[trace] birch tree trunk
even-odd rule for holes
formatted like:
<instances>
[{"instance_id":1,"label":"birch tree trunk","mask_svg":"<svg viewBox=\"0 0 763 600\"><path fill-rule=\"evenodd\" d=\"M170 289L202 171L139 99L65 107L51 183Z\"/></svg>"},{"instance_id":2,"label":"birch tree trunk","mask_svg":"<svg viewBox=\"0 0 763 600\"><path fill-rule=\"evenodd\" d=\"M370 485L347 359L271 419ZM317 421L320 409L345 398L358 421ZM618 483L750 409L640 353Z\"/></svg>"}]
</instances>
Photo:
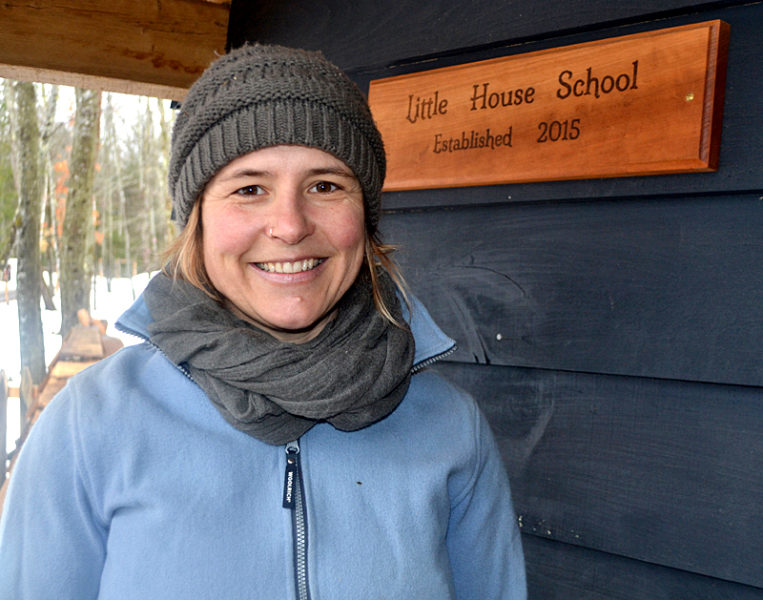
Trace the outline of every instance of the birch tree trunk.
<instances>
[{"instance_id":1,"label":"birch tree trunk","mask_svg":"<svg viewBox=\"0 0 763 600\"><path fill-rule=\"evenodd\" d=\"M107 290L111 293L111 283L114 276L113 235L113 213L112 200L115 188L112 173L111 157L116 151L112 152L113 146L116 142L112 135L114 129L113 122L113 107L111 94L106 95L107 100L104 112L104 131L102 137L102 156L101 161L102 167L101 174L106 167L106 177L102 211L103 241L102 257L107 285Z\"/></svg>"},{"instance_id":2,"label":"birch tree trunk","mask_svg":"<svg viewBox=\"0 0 763 600\"><path fill-rule=\"evenodd\" d=\"M3 244L0 248L0 267L5 266L12 255L16 242L18 230L21 223L20 208L19 204L21 200L19 159L18 122L14 86L14 82L5 79L3 84L4 98L10 124L9 136L10 146L9 157L15 190L16 204L14 215L9 228L3 238Z\"/></svg>"},{"instance_id":3,"label":"birch tree trunk","mask_svg":"<svg viewBox=\"0 0 763 600\"><path fill-rule=\"evenodd\" d=\"M41 167L40 136L37 113L36 92L32 82L20 82L15 85L15 97L17 122L15 128L18 146L19 202L19 226L17 234L17 297L19 328L21 369L28 367L34 383L41 382L46 372L40 302L41 290L40 242L40 227L42 203L42 189L43 175Z\"/></svg>"},{"instance_id":4,"label":"birch tree trunk","mask_svg":"<svg viewBox=\"0 0 763 600\"><path fill-rule=\"evenodd\" d=\"M160 137L161 143L161 190L163 206L162 221L163 227L161 244L162 248L166 248L177 235L177 229L170 218L172 207L171 199L169 193L167 179L168 165L170 153L170 147L172 123L172 117L168 120L165 114L164 106L164 102L160 100L158 104L159 108L161 133Z\"/></svg>"},{"instance_id":5,"label":"birch tree trunk","mask_svg":"<svg viewBox=\"0 0 763 600\"><path fill-rule=\"evenodd\" d=\"M159 160L156 136L154 132L154 117L151 108L151 99L147 99L146 109L145 154L148 160L146 177L144 179L144 187L148 220L148 229L150 244L150 258L146 263L146 269L157 268L158 248L156 225L156 199L160 189L158 185L158 174Z\"/></svg>"},{"instance_id":6,"label":"birch tree trunk","mask_svg":"<svg viewBox=\"0 0 763 600\"><path fill-rule=\"evenodd\" d=\"M90 309L90 291L92 272L93 219L92 208L93 183L99 136L100 108L101 92L75 89L76 109L74 131L69 169L70 175L63 226L61 249L61 289L62 319L61 333L64 338L77 322L77 311L82 308Z\"/></svg>"},{"instance_id":7,"label":"birch tree trunk","mask_svg":"<svg viewBox=\"0 0 763 600\"><path fill-rule=\"evenodd\" d=\"M115 269L117 276L129 278L133 301L136 297L132 274L132 261L130 231L127 216L127 201L124 189L124 180L122 172L122 160L119 153L116 133L112 110L106 114L105 123L105 134L106 142L104 150L107 154L107 158L114 171L114 182L119 201L118 211L119 209L120 232L123 236L124 242L124 250L127 273L122 272L121 268Z\"/></svg>"},{"instance_id":8,"label":"birch tree trunk","mask_svg":"<svg viewBox=\"0 0 763 600\"><path fill-rule=\"evenodd\" d=\"M42 221L48 226L41 233L45 257L41 256L41 290L46 310L56 310L53 298L55 288L54 284L55 258L55 236L52 227L52 215L56 212L52 208L53 199L52 188L52 162L49 155L50 139L55 128L55 117L58 95L58 85L52 85L45 101L44 117L40 133L41 175L43 182ZM43 275L43 257L47 263L50 283L46 283Z\"/></svg>"}]
</instances>

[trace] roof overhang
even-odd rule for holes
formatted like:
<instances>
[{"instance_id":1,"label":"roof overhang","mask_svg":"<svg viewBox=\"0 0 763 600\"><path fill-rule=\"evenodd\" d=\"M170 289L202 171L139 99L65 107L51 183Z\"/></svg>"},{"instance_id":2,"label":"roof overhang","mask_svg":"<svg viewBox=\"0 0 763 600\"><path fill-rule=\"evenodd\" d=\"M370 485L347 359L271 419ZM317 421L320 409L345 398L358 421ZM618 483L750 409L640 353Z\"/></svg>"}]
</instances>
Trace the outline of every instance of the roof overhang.
<instances>
[{"instance_id":1,"label":"roof overhang","mask_svg":"<svg viewBox=\"0 0 763 600\"><path fill-rule=\"evenodd\" d=\"M230 4L227 0L4 0L0 5L0 77L44 82L182 100L191 84L216 57L225 52Z\"/></svg>"}]
</instances>

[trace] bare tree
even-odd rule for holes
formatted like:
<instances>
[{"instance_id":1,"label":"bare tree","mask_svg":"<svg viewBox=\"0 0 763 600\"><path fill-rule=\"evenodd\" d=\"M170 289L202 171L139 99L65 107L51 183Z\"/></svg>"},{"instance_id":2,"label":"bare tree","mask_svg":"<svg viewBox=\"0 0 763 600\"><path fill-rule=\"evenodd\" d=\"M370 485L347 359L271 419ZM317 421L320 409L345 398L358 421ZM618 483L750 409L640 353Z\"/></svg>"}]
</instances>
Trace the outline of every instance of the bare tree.
<instances>
[{"instance_id":1,"label":"bare tree","mask_svg":"<svg viewBox=\"0 0 763 600\"><path fill-rule=\"evenodd\" d=\"M132 262L131 239L128 219L127 200L125 193L125 186L123 174L123 159L120 155L119 150L118 138L114 121L114 111L109 102L105 115L104 150L111 170L109 184L115 186L118 199L117 217L118 227L114 227L112 222L109 231L109 235L118 228L124 243L124 257L127 267L126 275L130 280L132 296L135 300L136 294L132 280ZM120 269L119 276L126 276ZM110 210L110 214L114 215L116 211Z\"/></svg>"},{"instance_id":2,"label":"bare tree","mask_svg":"<svg viewBox=\"0 0 763 600\"><path fill-rule=\"evenodd\" d=\"M164 102L159 99L158 104L160 119L160 160L159 169L161 173L161 193L162 235L161 246L166 247L170 243L177 233L177 229L171 219L171 199L168 188L167 176L170 151L170 146L172 123L174 117L171 113L169 120L165 115Z\"/></svg>"},{"instance_id":3,"label":"bare tree","mask_svg":"<svg viewBox=\"0 0 763 600\"><path fill-rule=\"evenodd\" d=\"M41 382L46 372L40 302L41 290L40 241L40 227L42 204L42 187L43 175L41 165L40 138L37 111L36 89L31 82L19 82L14 86L15 104L15 137L18 147L16 154L18 158L19 222L16 244L18 260L17 275L17 296L19 327L21 368L28 368L35 384Z\"/></svg>"},{"instance_id":4,"label":"bare tree","mask_svg":"<svg viewBox=\"0 0 763 600\"><path fill-rule=\"evenodd\" d=\"M7 148L8 160L10 164L14 191L14 211L7 230L2 232L2 243L0 247L0 268L8 263L8 259L12 256L18 230L21 222L19 201L21 201L19 164L20 160L19 155L20 150L18 139L18 116L15 103L14 81L5 80L3 85L5 106L9 123L8 134L9 147Z\"/></svg>"},{"instance_id":5,"label":"bare tree","mask_svg":"<svg viewBox=\"0 0 763 600\"><path fill-rule=\"evenodd\" d=\"M53 275L55 268L55 238L52 227L54 211L51 206L53 201L52 186L52 161L50 155L50 140L55 128L55 115L58 96L58 85L52 85L46 99L41 130L41 167L43 179L43 188L42 209L43 221L46 225L45 230L41 232L44 250L47 260L50 286L45 281L41 271L41 290L46 310L55 310L55 305L53 299L54 292Z\"/></svg>"},{"instance_id":6,"label":"bare tree","mask_svg":"<svg viewBox=\"0 0 763 600\"><path fill-rule=\"evenodd\" d=\"M77 321L77 311L82 308L90 309L90 288L92 275L93 213L93 183L99 136L100 108L101 92L79 89L75 89L76 111L70 165L70 179L65 211L61 249L61 289L62 319L61 334L65 337Z\"/></svg>"}]
</instances>

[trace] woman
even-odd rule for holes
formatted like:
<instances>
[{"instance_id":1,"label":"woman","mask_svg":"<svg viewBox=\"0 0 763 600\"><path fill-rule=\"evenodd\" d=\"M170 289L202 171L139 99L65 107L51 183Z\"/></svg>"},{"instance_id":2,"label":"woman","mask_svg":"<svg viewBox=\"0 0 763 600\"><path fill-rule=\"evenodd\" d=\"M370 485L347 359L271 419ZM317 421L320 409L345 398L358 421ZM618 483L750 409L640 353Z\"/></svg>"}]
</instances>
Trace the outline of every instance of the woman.
<instances>
[{"instance_id":1,"label":"woman","mask_svg":"<svg viewBox=\"0 0 763 600\"><path fill-rule=\"evenodd\" d=\"M169 253L168 265L120 321L119 327L145 339L75 377L42 415L19 457L0 526L0 598L70 599L372 599L524 599L523 559L506 476L489 429L472 400L423 367L454 348L419 304L400 302L400 279L377 235L385 160L382 142L361 92L344 74L317 53L260 45L242 48L217 60L191 89L174 128L169 179L175 217L183 231Z\"/></svg>"}]
</instances>

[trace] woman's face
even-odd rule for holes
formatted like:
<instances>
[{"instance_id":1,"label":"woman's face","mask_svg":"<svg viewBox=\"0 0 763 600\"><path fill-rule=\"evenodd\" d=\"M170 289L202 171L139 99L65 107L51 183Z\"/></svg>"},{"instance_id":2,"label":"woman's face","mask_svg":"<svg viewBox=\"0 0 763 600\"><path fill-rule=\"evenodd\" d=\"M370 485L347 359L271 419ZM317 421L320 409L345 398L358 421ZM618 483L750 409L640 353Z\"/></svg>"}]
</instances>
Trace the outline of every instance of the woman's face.
<instances>
[{"instance_id":1,"label":"woman's face","mask_svg":"<svg viewBox=\"0 0 763 600\"><path fill-rule=\"evenodd\" d=\"M365 244L363 194L359 183L349 167L332 155L314 148L281 145L258 150L237 158L220 170L206 186L201 202L202 239L204 264L212 284L227 300L229 309L283 341L304 342L316 336L334 315L335 305L356 279L363 261Z\"/></svg>"}]
</instances>

